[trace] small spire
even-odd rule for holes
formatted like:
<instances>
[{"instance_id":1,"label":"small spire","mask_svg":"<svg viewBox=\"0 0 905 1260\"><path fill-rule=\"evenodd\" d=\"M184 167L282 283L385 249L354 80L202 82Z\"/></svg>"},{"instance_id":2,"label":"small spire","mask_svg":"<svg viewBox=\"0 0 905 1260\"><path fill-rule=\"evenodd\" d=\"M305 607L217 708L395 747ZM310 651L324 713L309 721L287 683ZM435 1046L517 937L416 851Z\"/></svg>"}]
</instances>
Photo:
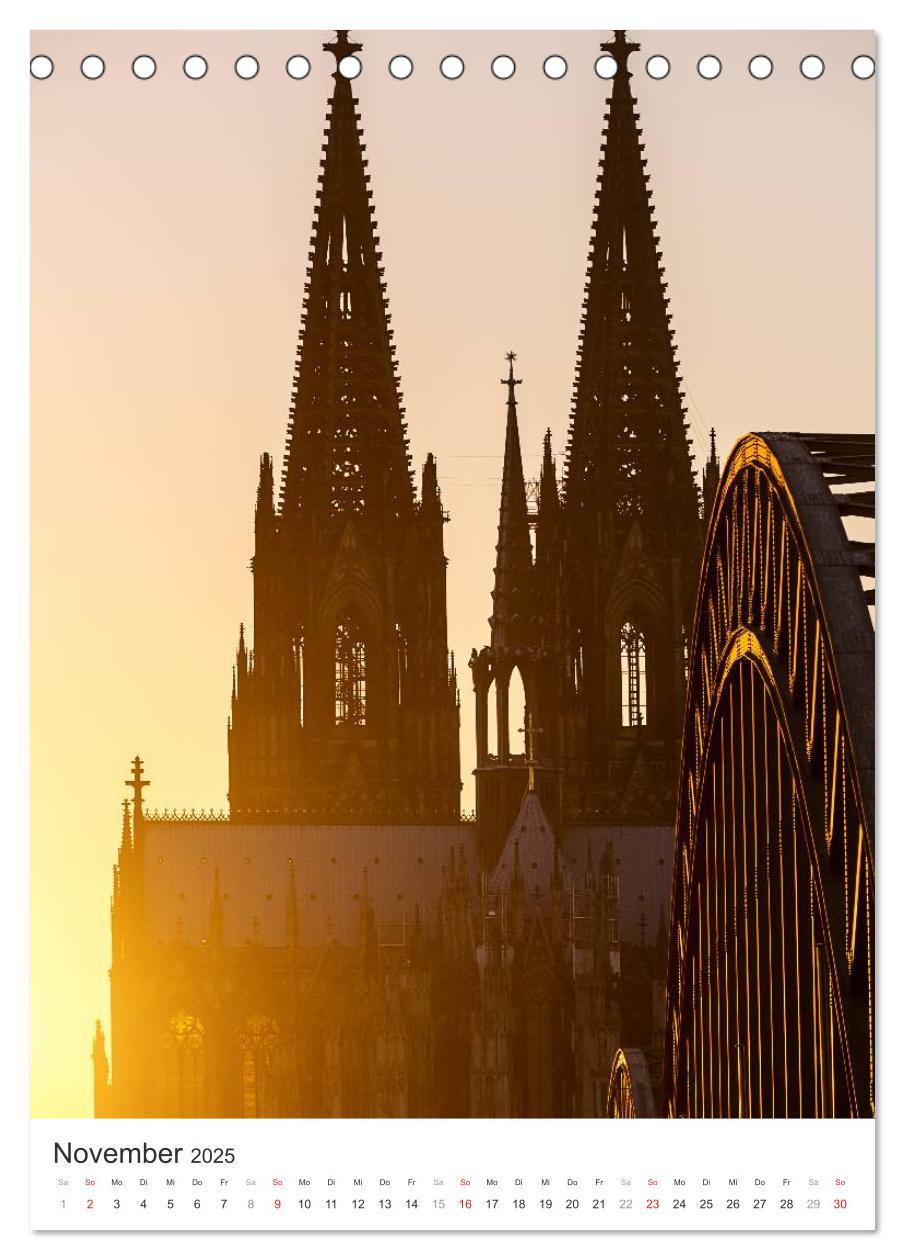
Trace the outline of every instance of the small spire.
<instances>
[{"instance_id":1,"label":"small spire","mask_svg":"<svg viewBox=\"0 0 905 1260\"><path fill-rule=\"evenodd\" d=\"M439 505L440 500L436 462L434 454L429 451L422 468L421 501L422 508L432 505Z\"/></svg>"},{"instance_id":2,"label":"small spire","mask_svg":"<svg viewBox=\"0 0 905 1260\"><path fill-rule=\"evenodd\" d=\"M262 518L272 517L274 512L274 481L272 456L267 452L263 452L260 457L259 472L259 479L256 503L256 522L260 522Z\"/></svg>"},{"instance_id":3,"label":"small spire","mask_svg":"<svg viewBox=\"0 0 905 1260\"><path fill-rule=\"evenodd\" d=\"M150 781L142 778L143 766L141 758L137 755L133 758L132 767L133 772L131 780L125 780L125 785L133 790L132 813L136 823L142 816L142 807L143 801L142 792L143 788L150 785Z\"/></svg>"},{"instance_id":4,"label":"small spire","mask_svg":"<svg viewBox=\"0 0 905 1260\"><path fill-rule=\"evenodd\" d=\"M240 628L236 656L236 665L234 669L234 693L237 694L248 673L248 654L244 630L244 622L240 622Z\"/></svg>"},{"instance_id":5,"label":"small spire","mask_svg":"<svg viewBox=\"0 0 905 1260\"><path fill-rule=\"evenodd\" d=\"M715 428L710 429L710 448L709 455L702 474L703 516L705 525L709 520L716 497L720 478L720 467L717 453Z\"/></svg>"},{"instance_id":6,"label":"small spire","mask_svg":"<svg viewBox=\"0 0 905 1260\"><path fill-rule=\"evenodd\" d=\"M123 811L121 839L123 848L128 849L131 844L130 802L126 797L122 802Z\"/></svg>"},{"instance_id":7,"label":"small spire","mask_svg":"<svg viewBox=\"0 0 905 1260\"><path fill-rule=\"evenodd\" d=\"M529 713L525 728L519 728L519 733L525 734L526 763L528 770L527 792L531 793L535 792L535 769L537 768L535 736L543 734L543 729L534 725L533 716Z\"/></svg>"},{"instance_id":8,"label":"small spire","mask_svg":"<svg viewBox=\"0 0 905 1260\"><path fill-rule=\"evenodd\" d=\"M559 495L557 481L556 466L552 451L552 430L548 427L545 432L543 444L543 454L539 492L539 514L544 517L559 504Z\"/></svg>"},{"instance_id":9,"label":"small spire","mask_svg":"<svg viewBox=\"0 0 905 1260\"><path fill-rule=\"evenodd\" d=\"M98 1094L105 1089L109 1081L109 1063L106 1052L105 1037L101 1020L97 1019L95 1023L95 1028L92 1047L92 1058L94 1067L95 1087L95 1105L99 1102Z\"/></svg>"},{"instance_id":10,"label":"small spire","mask_svg":"<svg viewBox=\"0 0 905 1260\"><path fill-rule=\"evenodd\" d=\"M507 388L507 417L493 598L492 641L494 645L517 642L525 637L531 614L532 555L528 509L519 435L515 387L523 382L514 376L515 352L511 351L505 356L509 366L508 376L501 381Z\"/></svg>"}]
</instances>

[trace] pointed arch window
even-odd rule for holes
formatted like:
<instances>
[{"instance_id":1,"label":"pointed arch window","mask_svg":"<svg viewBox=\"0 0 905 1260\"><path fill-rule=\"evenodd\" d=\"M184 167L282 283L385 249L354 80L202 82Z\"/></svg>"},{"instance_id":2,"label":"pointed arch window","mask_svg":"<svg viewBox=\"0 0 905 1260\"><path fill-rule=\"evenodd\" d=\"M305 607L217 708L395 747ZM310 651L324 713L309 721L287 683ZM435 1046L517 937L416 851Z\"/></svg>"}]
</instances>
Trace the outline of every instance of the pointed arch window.
<instances>
[{"instance_id":1,"label":"pointed arch window","mask_svg":"<svg viewBox=\"0 0 905 1260\"><path fill-rule=\"evenodd\" d=\"M621 714L622 726L627 728L647 725L646 643L644 633L627 621L622 627L620 633L621 680Z\"/></svg>"},{"instance_id":2,"label":"pointed arch window","mask_svg":"<svg viewBox=\"0 0 905 1260\"><path fill-rule=\"evenodd\" d=\"M367 652L363 629L357 618L350 614L342 618L337 625L335 641L335 720L337 725L365 725L367 705Z\"/></svg>"},{"instance_id":3,"label":"pointed arch window","mask_svg":"<svg viewBox=\"0 0 905 1260\"><path fill-rule=\"evenodd\" d=\"M157 1115L169 1117L197 1117L204 1114L205 1073L205 1041L203 1024L198 1017L181 1010L171 1016L160 1039L156 1087Z\"/></svg>"},{"instance_id":4,"label":"pointed arch window","mask_svg":"<svg viewBox=\"0 0 905 1260\"><path fill-rule=\"evenodd\" d=\"M252 1015L246 1019L238 1031L237 1037L241 1056L242 1118L254 1118L274 1114L275 1099L270 1096L273 1088L272 1072L279 1039L278 1027L273 1020L261 1015Z\"/></svg>"}]
</instances>

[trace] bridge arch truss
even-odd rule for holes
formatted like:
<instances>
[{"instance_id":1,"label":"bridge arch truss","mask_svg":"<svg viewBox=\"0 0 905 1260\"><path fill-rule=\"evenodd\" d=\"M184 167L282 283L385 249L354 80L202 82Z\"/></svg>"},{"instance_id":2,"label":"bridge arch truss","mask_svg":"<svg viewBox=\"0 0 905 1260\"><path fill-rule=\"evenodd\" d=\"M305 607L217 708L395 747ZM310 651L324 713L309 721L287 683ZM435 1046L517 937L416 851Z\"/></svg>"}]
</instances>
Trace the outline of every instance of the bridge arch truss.
<instances>
[{"instance_id":1,"label":"bridge arch truss","mask_svg":"<svg viewBox=\"0 0 905 1260\"><path fill-rule=\"evenodd\" d=\"M709 524L688 664L688 687L681 762L669 948L664 1086L667 1114L674 1117L871 1116L874 1108L874 672L873 585L874 443L871 435L747 434L727 460Z\"/></svg>"}]
</instances>

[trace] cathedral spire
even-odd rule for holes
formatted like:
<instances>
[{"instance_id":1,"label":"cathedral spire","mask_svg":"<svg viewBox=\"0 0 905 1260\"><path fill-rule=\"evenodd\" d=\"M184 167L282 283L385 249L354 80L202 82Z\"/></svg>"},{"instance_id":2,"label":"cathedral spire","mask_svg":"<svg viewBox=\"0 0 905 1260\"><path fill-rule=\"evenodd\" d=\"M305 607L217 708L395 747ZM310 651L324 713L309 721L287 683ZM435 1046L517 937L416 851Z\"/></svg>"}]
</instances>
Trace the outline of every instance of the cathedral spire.
<instances>
[{"instance_id":1,"label":"cathedral spire","mask_svg":"<svg viewBox=\"0 0 905 1260\"><path fill-rule=\"evenodd\" d=\"M552 434L549 426L544 434L543 449L543 454L539 486L538 509L538 523L540 528L555 517L559 504L559 493L555 461L552 452Z\"/></svg>"},{"instance_id":2,"label":"cathedral spire","mask_svg":"<svg viewBox=\"0 0 905 1260\"><path fill-rule=\"evenodd\" d=\"M720 476L720 466L716 446L716 437L715 428L710 429L710 448L708 458L703 471L702 480L703 505L704 511L703 519L706 526L709 519L718 488Z\"/></svg>"},{"instance_id":3,"label":"cathedral spire","mask_svg":"<svg viewBox=\"0 0 905 1260\"><path fill-rule=\"evenodd\" d=\"M632 94L629 58L639 45L627 40L624 31L616 31L612 40L600 46L616 60L601 162L588 264L566 469L565 495L568 512L584 514L601 504L608 520L617 527L641 516L662 529L695 529L698 510L663 271L635 99Z\"/></svg>"},{"instance_id":4,"label":"cathedral spire","mask_svg":"<svg viewBox=\"0 0 905 1260\"><path fill-rule=\"evenodd\" d=\"M422 520L431 532L442 540L442 529L446 518L439 488L437 463L434 454L429 452L422 467L421 487L419 509Z\"/></svg>"},{"instance_id":5,"label":"cathedral spire","mask_svg":"<svg viewBox=\"0 0 905 1260\"><path fill-rule=\"evenodd\" d=\"M494 586L491 642L493 646L523 642L531 614L532 557L528 511L517 416L516 386L523 383L514 377L515 352L510 351L506 356L509 365L508 376L500 382L507 387L507 419Z\"/></svg>"},{"instance_id":6,"label":"cathedral spire","mask_svg":"<svg viewBox=\"0 0 905 1260\"><path fill-rule=\"evenodd\" d=\"M255 521L255 528L256 536L260 539L261 534L270 530L274 516L274 491L273 462L270 454L265 452L260 456L259 479L256 502Z\"/></svg>"},{"instance_id":7,"label":"cathedral spire","mask_svg":"<svg viewBox=\"0 0 905 1260\"><path fill-rule=\"evenodd\" d=\"M98 1018L95 1022L95 1030L92 1047L95 1105L95 1116L100 1117L107 1115L106 1103L109 1087L110 1071L102 1023Z\"/></svg>"},{"instance_id":8,"label":"cathedral spire","mask_svg":"<svg viewBox=\"0 0 905 1260\"><path fill-rule=\"evenodd\" d=\"M350 514L366 516L373 532L390 527L413 514L414 494L392 332L389 319L361 127L349 78L342 72L342 60L361 51L361 45L350 40L345 30L323 47L337 59L321 162L296 371L279 507L284 516L301 515L316 536L322 536Z\"/></svg>"},{"instance_id":9,"label":"cathedral spire","mask_svg":"<svg viewBox=\"0 0 905 1260\"><path fill-rule=\"evenodd\" d=\"M133 790L132 812L133 825L137 826L143 815L143 788L150 785L150 781L142 778L144 767L141 759L137 754L132 761L132 778L125 781L125 785Z\"/></svg>"}]
</instances>

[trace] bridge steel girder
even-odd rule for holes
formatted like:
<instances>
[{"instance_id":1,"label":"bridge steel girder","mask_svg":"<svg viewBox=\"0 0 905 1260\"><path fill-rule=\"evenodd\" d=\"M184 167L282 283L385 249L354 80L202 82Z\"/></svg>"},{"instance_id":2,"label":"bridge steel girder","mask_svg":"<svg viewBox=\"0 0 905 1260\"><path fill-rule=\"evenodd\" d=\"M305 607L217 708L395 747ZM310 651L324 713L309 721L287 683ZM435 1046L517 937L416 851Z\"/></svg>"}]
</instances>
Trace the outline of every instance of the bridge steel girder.
<instances>
[{"instance_id":1,"label":"bridge steel girder","mask_svg":"<svg viewBox=\"0 0 905 1260\"><path fill-rule=\"evenodd\" d=\"M670 923L663 1089L667 1114L672 1117L871 1116L874 1112L874 630L870 612L873 544L849 538L843 525L853 501L851 486L874 482L873 436L760 433L743 436L727 461L709 523L690 650L677 812L675 866ZM860 519L873 501L873 486L855 493Z\"/></svg>"}]
</instances>

